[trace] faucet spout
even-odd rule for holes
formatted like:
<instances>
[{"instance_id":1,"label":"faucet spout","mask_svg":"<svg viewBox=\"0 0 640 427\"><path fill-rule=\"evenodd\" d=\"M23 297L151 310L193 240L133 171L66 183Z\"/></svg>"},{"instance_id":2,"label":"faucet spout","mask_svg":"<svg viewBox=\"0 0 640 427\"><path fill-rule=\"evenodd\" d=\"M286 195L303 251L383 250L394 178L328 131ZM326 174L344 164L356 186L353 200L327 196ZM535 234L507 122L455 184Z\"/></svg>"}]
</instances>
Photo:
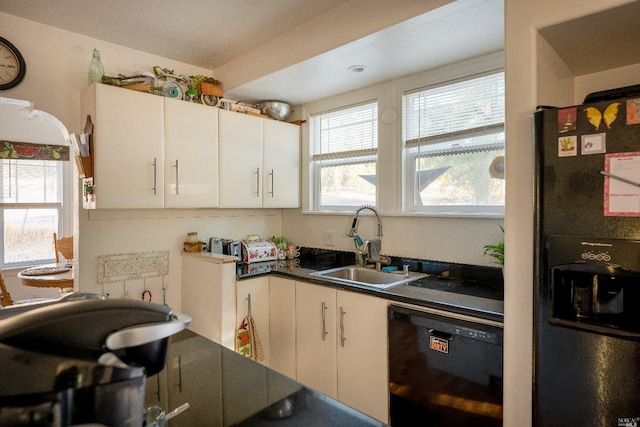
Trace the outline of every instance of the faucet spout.
<instances>
[{"instance_id":1,"label":"faucet spout","mask_svg":"<svg viewBox=\"0 0 640 427\"><path fill-rule=\"evenodd\" d=\"M359 215L362 210L369 210L373 212L375 216L377 221L378 232L377 236L380 240L382 236L382 222L379 213L375 207L371 205L364 205L357 209L354 217L352 223L351 228L347 235L350 237L355 237L357 234L357 230L359 223Z\"/></svg>"},{"instance_id":2,"label":"faucet spout","mask_svg":"<svg viewBox=\"0 0 640 427\"><path fill-rule=\"evenodd\" d=\"M390 261L389 257L381 256L382 221L376 207L369 205L364 205L357 209L352 222L351 228L347 234L347 236L354 238L356 259L356 264L359 265L365 266L370 262L375 262L377 266L381 262L388 264ZM359 224L359 213L364 210L368 210L372 211L376 218L377 222L377 239L368 240L364 243L357 233L357 229Z\"/></svg>"}]
</instances>

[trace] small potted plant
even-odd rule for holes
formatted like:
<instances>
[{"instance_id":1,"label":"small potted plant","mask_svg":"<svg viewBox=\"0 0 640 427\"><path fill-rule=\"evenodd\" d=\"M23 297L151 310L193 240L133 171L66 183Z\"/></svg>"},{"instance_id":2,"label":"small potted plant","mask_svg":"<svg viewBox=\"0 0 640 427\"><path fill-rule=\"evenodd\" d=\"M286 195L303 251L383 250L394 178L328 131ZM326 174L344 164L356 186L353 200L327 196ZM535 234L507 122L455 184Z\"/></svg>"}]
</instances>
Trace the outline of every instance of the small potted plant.
<instances>
[{"instance_id":1,"label":"small potted plant","mask_svg":"<svg viewBox=\"0 0 640 427\"><path fill-rule=\"evenodd\" d=\"M496 244L490 245L485 245L484 248L483 256L490 256L496 259L495 263L504 266L504 241ZM502 232L504 233L504 228L501 226L499 226Z\"/></svg>"}]
</instances>

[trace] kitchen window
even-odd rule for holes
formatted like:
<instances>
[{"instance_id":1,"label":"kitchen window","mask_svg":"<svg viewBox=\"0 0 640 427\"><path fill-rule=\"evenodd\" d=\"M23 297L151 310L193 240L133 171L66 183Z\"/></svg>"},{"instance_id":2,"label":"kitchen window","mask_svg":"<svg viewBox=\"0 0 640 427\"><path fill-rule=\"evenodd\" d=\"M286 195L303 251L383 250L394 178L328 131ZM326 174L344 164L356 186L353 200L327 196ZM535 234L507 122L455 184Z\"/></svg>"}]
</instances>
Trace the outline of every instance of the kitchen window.
<instances>
[{"instance_id":1,"label":"kitchen window","mask_svg":"<svg viewBox=\"0 0 640 427\"><path fill-rule=\"evenodd\" d=\"M2 187L2 197L0 201L2 224L2 268L8 268L54 261L55 257L53 243L53 232L61 233L64 213L63 204L63 178L65 166L70 162L46 160L0 159Z\"/></svg>"},{"instance_id":2,"label":"kitchen window","mask_svg":"<svg viewBox=\"0 0 640 427\"><path fill-rule=\"evenodd\" d=\"M332 211L351 210L355 207L365 204L376 205L376 174L378 151L378 103L371 101L310 116L310 172L314 210L328 210Z\"/></svg>"},{"instance_id":3,"label":"kitchen window","mask_svg":"<svg viewBox=\"0 0 640 427\"><path fill-rule=\"evenodd\" d=\"M504 72L495 72L403 93L403 133L405 168L405 211L449 215L503 215L505 191L504 179L504 119L505 111Z\"/></svg>"}]
</instances>

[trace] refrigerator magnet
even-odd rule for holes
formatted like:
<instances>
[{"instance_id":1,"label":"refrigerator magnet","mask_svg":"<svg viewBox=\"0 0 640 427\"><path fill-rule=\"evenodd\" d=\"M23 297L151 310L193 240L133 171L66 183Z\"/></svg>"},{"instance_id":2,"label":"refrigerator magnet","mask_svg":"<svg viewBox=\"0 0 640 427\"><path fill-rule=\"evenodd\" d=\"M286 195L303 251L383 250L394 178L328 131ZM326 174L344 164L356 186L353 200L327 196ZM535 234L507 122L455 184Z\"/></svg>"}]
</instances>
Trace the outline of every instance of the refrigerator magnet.
<instances>
[{"instance_id":1,"label":"refrigerator magnet","mask_svg":"<svg viewBox=\"0 0 640 427\"><path fill-rule=\"evenodd\" d=\"M558 138L558 157L562 157L577 156L577 136L573 135L574 136L563 136Z\"/></svg>"},{"instance_id":2,"label":"refrigerator magnet","mask_svg":"<svg viewBox=\"0 0 640 427\"><path fill-rule=\"evenodd\" d=\"M596 131L599 130L600 126L603 121L607 128L610 129L612 124L617 118L619 107L623 103L617 102L613 102L606 107L602 112L598 108L591 106L585 108L584 111L586 114L587 119L594 127Z\"/></svg>"},{"instance_id":3,"label":"refrigerator magnet","mask_svg":"<svg viewBox=\"0 0 640 427\"><path fill-rule=\"evenodd\" d=\"M598 133L600 134L581 135L581 155L597 154L606 153L606 133Z\"/></svg>"},{"instance_id":4,"label":"refrigerator magnet","mask_svg":"<svg viewBox=\"0 0 640 427\"><path fill-rule=\"evenodd\" d=\"M576 130L577 107L570 107L566 108L558 109L558 133L564 133Z\"/></svg>"},{"instance_id":5,"label":"refrigerator magnet","mask_svg":"<svg viewBox=\"0 0 640 427\"><path fill-rule=\"evenodd\" d=\"M640 124L640 98L633 99L628 99L626 102L626 109L627 125L634 124Z\"/></svg>"}]
</instances>

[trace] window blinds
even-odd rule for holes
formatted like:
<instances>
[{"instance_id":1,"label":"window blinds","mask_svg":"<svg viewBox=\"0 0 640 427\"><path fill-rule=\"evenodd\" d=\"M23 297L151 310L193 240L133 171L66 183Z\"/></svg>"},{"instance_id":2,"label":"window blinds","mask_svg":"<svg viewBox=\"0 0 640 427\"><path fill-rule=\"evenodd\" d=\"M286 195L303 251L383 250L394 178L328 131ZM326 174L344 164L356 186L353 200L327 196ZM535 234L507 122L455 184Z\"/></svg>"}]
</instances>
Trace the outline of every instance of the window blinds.
<instances>
[{"instance_id":1,"label":"window blinds","mask_svg":"<svg viewBox=\"0 0 640 427\"><path fill-rule=\"evenodd\" d=\"M499 149L504 147L504 73L501 72L442 86L420 90L405 94L404 98L405 130L405 147L420 147L421 152L432 155L457 154Z\"/></svg>"},{"instance_id":2,"label":"window blinds","mask_svg":"<svg viewBox=\"0 0 640 427\"><path fill-rule=\"evenodd\" d=\"M311 117L311 154L313 160L319 160L343 158L376 154L378 145L378 111L377 102L371 102Z\"/></svg>"}]
</instances>

